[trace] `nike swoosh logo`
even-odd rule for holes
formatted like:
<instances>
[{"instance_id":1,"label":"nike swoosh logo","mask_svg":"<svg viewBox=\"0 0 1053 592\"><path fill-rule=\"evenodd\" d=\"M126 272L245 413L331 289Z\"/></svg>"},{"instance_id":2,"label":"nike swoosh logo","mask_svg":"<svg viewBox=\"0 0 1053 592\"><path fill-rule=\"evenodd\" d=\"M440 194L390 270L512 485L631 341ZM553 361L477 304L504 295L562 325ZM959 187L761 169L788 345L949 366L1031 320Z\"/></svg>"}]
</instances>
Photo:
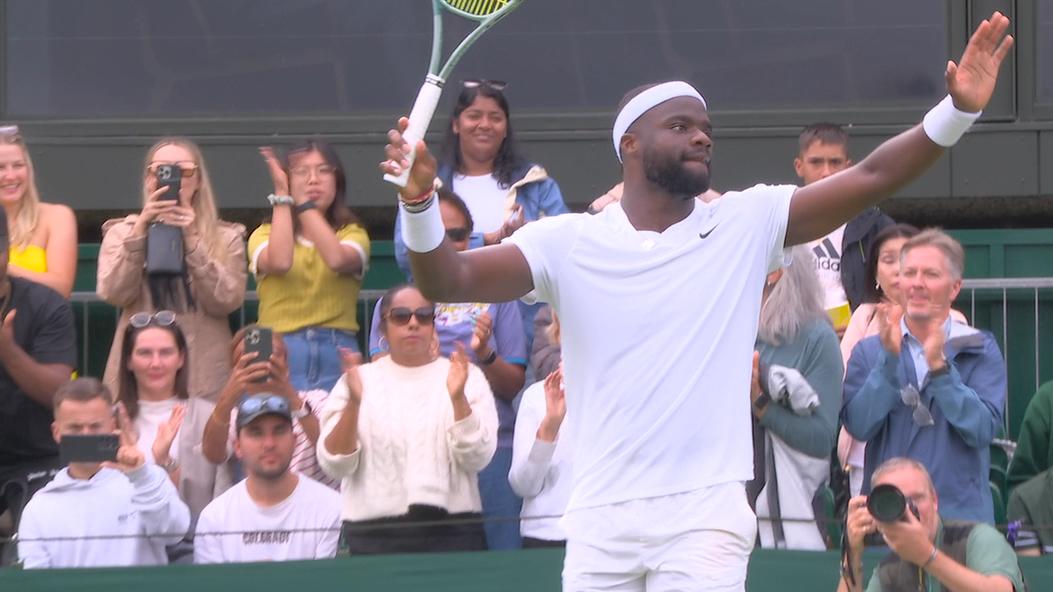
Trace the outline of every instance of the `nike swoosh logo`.
<instances>
[{"instance_id":1,"label":"nike swoosh logo","mask_svg":"<svg viewBox=\"0 0 1053 592\"><path fill-rule=\"evenodd\" d=\"M707 231L703 233L700 232L699 235L700 239L705 239L714 231L717 226L718 225L715 225Z\"/></svg>"}]
</instances>

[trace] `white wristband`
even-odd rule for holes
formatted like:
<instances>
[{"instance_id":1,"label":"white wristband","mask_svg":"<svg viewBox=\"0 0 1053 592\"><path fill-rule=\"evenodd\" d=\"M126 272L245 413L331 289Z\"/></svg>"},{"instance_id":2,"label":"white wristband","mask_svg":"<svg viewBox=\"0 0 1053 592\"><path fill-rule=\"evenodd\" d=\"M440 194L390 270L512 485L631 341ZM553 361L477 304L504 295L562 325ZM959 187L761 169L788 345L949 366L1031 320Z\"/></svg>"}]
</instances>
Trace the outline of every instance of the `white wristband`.
<instances>
[{"instance_id":1,"label":"white wristband","mask_svg":"<svg viewBox=\"0 0 1053 592\"><path fill-rule=\"evenodd\" d=\"M923 120L923 130L934 143L944 147L952 147L980 116L983 112L969 113L958 110L954 105L951 96L947 95L944 99L928 112Z\"/></svg>"},{"instance_id":2,"label":"white wristband","mask_svg":"<svg viewBox=\"0 0 1053 592\"><path fill-rule=\"evenodd\" d=\"M440 246L445 236L445 228L437 205L438 200L433 198L431 206L415 214L405 210L404 206L400 204L399 209L399 215L401 219L401 232L404 243L409 250L419 253L431 252Z\"/></svg>"}]
</instances>

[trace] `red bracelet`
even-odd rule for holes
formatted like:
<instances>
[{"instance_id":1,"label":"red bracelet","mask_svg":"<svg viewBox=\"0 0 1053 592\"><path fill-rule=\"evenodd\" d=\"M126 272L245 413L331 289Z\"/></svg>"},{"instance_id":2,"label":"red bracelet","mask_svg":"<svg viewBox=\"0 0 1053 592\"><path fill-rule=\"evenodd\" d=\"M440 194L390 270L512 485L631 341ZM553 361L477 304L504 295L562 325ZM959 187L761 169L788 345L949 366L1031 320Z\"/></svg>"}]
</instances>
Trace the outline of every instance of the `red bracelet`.
<instances>
[{"instance_id":1,"label":"red bracelet","mask_svg":"<svg viewBox=\"0 0 1053 592\"><path fill-rule=\"evenodd\" d=\"M420 195L411 200L403 199L402 198L402 202L407 205L416 205L421 203L428 199L435 190L436 190L434 184L427 189Z\"/></svg>"}]
</instances>

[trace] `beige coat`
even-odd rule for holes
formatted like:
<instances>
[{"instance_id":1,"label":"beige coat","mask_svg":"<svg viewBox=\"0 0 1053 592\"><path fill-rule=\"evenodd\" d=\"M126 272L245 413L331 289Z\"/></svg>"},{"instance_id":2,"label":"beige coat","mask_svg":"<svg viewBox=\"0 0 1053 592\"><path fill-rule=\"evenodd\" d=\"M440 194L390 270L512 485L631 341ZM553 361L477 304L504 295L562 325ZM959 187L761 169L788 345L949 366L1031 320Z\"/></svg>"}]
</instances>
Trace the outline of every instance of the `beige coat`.
<instances>
[{"instance_id":1,"label":"beige coat","mask_svg":"<svg viewBox=\"0 0 1053 592\"><path fill-rule=\"evenodd\" d=\"M222 257L211 259L202 244L187 244L185 258L190 289L196 304L195 310L179 315L178 322L188 341L189 359L189 394L194 397L204 397L213 401L231 373L230 344L232 337L227 316L242 305L246 291L247 269L244 226L221 221L217 227ZM131 314L144 311L154 311L144 267L146 238L130 236L137 214L122 219L109 220L103 224L103 237L98 260L97 293L103 300L120 308L121 312L104 376L104 383L116 393L122 336Z\"/></svg>"}]
</instances>

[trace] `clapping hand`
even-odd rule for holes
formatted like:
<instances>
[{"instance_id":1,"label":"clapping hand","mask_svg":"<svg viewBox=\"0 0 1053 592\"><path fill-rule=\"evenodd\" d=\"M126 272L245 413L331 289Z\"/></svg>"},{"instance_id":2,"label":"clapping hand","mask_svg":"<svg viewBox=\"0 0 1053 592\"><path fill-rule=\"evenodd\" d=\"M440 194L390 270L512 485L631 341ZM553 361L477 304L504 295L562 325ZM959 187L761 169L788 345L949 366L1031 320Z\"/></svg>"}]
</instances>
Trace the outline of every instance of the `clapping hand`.
<instances>
[{"instance_id":1,"label":"clapping hand","mask_svg":"<svg viewBox=\"0 0 1053 592\"><path fill-rule=\"evenodd\" d=\"M879 324L879 334L882 345L886 351L890 356L897 357L900 355L902 344L902 334L900 321L903 315L903 308L897 304L887 302L877 303L877 316Z\"/></svg>"}]
</instances>

